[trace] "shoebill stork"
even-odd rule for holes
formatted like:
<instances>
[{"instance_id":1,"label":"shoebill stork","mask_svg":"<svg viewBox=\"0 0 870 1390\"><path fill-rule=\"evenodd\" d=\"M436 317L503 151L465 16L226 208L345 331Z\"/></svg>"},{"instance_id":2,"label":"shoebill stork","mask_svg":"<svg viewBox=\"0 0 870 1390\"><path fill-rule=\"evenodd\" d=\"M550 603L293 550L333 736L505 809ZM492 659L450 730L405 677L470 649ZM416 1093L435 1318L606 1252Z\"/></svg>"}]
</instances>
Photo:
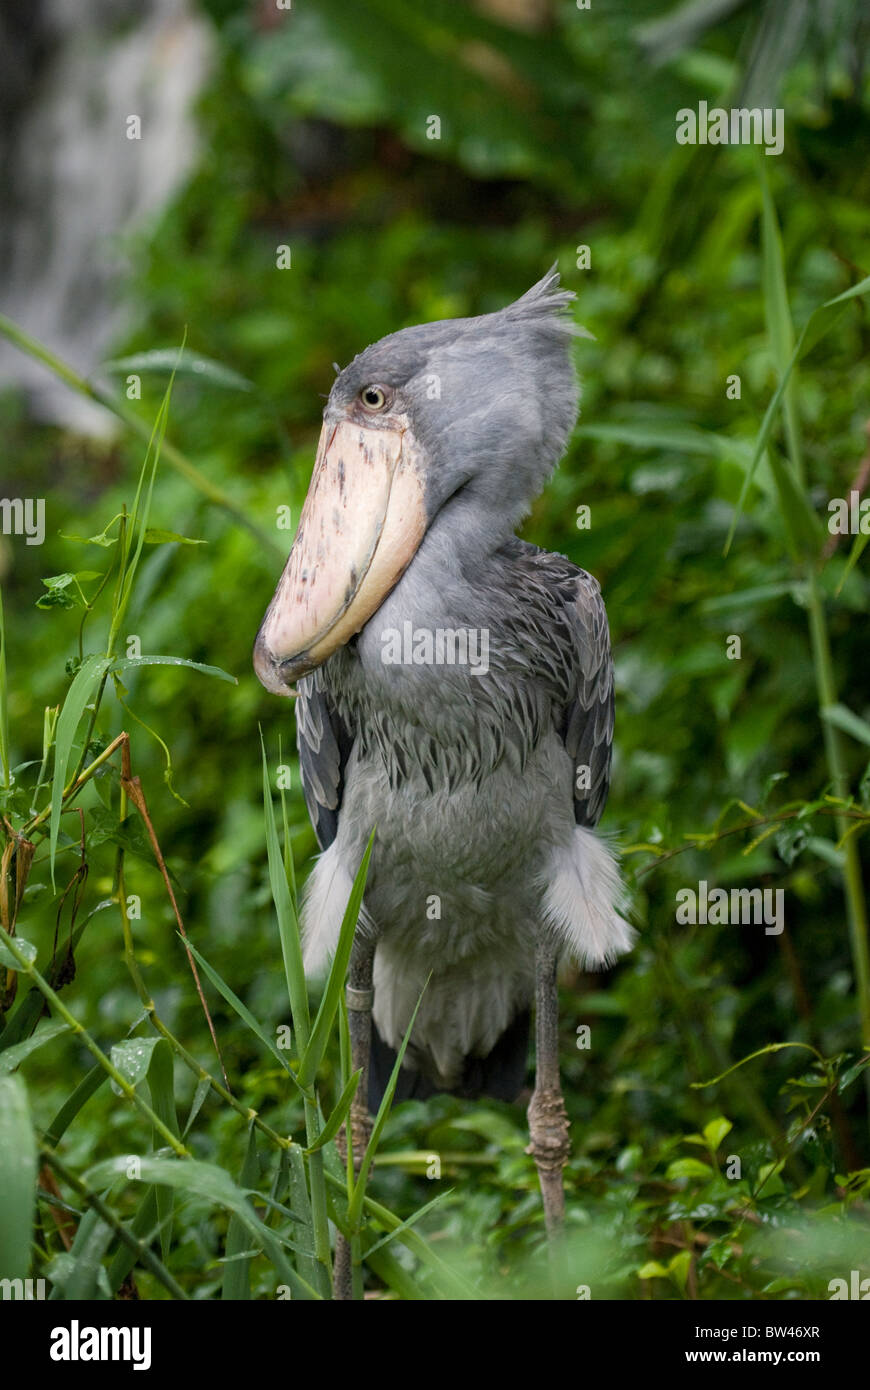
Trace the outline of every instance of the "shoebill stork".
<instances>
[{"instance_id":1,"label":"shoebill stork","mask_svg":"<svg viewBox=\"0 0 870 1390\"><path fill-rule=\"evenodd\" d=\"M351 886L373 826L376 834L347 987L354 1067L364 1070L350 1122L356 1158L370 1130L366 1102L378 1103L415 1005L428 979L401 1073L398 1099L438 1092L516 1099L525 1078L532 1002L536 1009L536 1081L528 1113L532 1155L539 1171L547 1230L558 1230L564 1215L562 1174L570 1139L559 1079L557 965L566 954L585 968L603 968L631 946L631 931L622 914L620 876L609 847L595 832L608 792L613 726L613 675L606 613L597 581L573 563L516 538L516 527L558 463L576 420L579 390L571 358L571 299L555 270L500 312L403 329L368 347L337 375L328 398L314 472L290 556L255 642L254 668L266 689L285 696L295 683L299 761L307 804L322 852L308 881L303 913L306 970L323 970L334 947Z\"/></svg>"}]
</instances>

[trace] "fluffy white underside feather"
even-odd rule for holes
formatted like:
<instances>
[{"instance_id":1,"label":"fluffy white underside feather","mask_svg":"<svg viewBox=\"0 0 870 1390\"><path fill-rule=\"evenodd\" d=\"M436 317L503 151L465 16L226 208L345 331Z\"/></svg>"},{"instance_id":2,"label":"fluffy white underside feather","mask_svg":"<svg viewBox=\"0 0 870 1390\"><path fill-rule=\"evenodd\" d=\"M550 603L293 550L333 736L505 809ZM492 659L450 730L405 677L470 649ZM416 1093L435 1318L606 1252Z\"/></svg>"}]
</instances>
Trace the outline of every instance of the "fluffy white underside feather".
<instances>
[{"instance_id":1,"label":"fluffy white underside feather","mask_svg":"<svg viewBox=\"0 0 870 1390\"><path fill-rule=\"evenodd\" d=\"M631 949L636 935L623 915L626 905L626 895L615 856L609 844L592 830L585 827L576 827L570 845L556 849L540 882L544 897L543 922L552 929L569 954L582 969L593 970L605 968Z\"/></svg>"},{"instance_id":2,"label":"fluffy white underside feather","mask_svg":"<svg viewBox=\"0 0 870 1390\"><path fill-rule=\"evenodd\" d=\"M504 952L498 959L467 961L441 957L441 968L430 981L416 1025L412 1050L428 1053L447 1082L457 1074L466 1055L485 1055L531 992L534 921L529 917L517 922L506 910ZM569 844L555 849L537 885L542 905L541 919L572 958L584 969L603 969L632 948L635 934L623 915L625 894L615 856L608 843L589 828L575 827ZM395 1048L399 1044L432 964L431 951L409 931L388 933L375 955L375 1019L382 1036ZM352 881L335 842L318 860L306 886L303 908L304 960L308 974L324 973L335 948ZM479 924L469 919L468 933L474 933Z\"/></svg>"}]
</instances>

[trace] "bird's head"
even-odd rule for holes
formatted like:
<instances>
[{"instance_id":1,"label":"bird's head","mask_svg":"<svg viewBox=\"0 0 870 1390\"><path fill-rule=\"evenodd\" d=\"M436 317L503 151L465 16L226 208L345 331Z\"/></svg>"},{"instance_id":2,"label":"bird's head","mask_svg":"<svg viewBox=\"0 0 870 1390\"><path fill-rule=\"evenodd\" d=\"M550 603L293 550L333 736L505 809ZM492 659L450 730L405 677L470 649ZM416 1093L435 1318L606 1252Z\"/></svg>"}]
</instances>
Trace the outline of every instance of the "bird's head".
<instances>
[{"instance_id":1,"label":"bird's head","mask_svg":"<svg viewBox=\"0 0 870 1390\"><path fill-rule=\"evenodd\" d=\"M567 312L574 293L561 289L554 269L519 299L499 312L472 318L447 320L401 330L364 349L336 378L327 403L313 474L290 556L255 642L254 667L265 688L284 695L294 680L316 668L367 624L409 565L431 525L461 496L465 518L473 514L483 537L498 544L509 535L540 490L561 455L576 420L579 391L570 351L571 336L580 332Z\"/></svg>"}]
</instances>

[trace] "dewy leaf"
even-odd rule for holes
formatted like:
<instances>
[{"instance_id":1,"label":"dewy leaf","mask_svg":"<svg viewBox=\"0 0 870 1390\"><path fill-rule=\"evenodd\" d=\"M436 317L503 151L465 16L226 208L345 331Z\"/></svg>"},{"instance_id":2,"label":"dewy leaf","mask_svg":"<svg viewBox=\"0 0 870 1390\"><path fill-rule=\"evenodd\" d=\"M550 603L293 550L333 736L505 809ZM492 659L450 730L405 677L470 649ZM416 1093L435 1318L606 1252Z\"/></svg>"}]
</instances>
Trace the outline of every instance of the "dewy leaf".
<instances>
[{"instance_id":1,"label":"dewy leaf","mask_svg":"<svg viewBox=\"0 0 870 1390\"><path fill-rule=\"evenodd\" d=\"M209 665L178 657L161 655L147 655L138 657L128 657L116 659L113 665L113 670L118 671L141 666L177 666L192 669L204 674L211 675L234 684L238 684L237 678L218 667Z\"/></svg>"},{"instance_id":2,"label":"dewy leaf","mask_svg":"<svg viewBox=\"0 0 870 1390\"><path fill-rule=\"evenodd\" d=\"M159 1037L129 1039L112 1047L110 1056L113 1064L129 1083L134 1086L144 1080L150 1067L154 1050L164 1040ZM113 1080L110 1085L117 1095L123 1094Z\"/></svg>"},{"instance_id":3,"label":"dewy leaf","mask_svg":"<svg viewBox=\"0 0 870 1390\"><path fill-rule=\"evenodd\" d=\"M173 1159L143 1155L136 1158L137 1181L164 1185L177 1190L181 1189L222 1207L236 1215L242 1225L267 1255L284 1283L291 1285L296 1296L316 1299L320 1295L298 1276L284 1254L280 1238L261 1221L248 1200L248 1194L235 1185L227 1173L216 1165L192 1159ZM120 1179L130 1180L129 1155L120 1155L97 1164L82 1176L89 1187L100 1189Z\"/></svg>"},{"instance_id":4,"label":"dewy leaf","mask_svg":"<svg viewBox=\"0 0 870 1390\"><path fill-rule=\"evenodd\" d=\"M14 940L16 947L26 959L29 965L37 959L37 948L35 944L15 934ZM0 942L0 964L6 968L15 971L19 971L25 968L19 962L11 953L4 943Z\"/></svg>"},{"instance_id":5,"label":"dewy leaf","mask_svg":"<svg viewBox=\"0 0 870 1390\"><path fill-rule=\"evenodd\" d=\"M35 1203L37 1168L37 1151L25 1084L20 1075L0 1076L0 1277L7 1279L26 1278L30 1264L30 1250Z\"/></svg>"},{"instance_id":6,"label":"dewy leaf","mask_svg":"<svg viewBox=\"0 0 870 1390\"><path fill-rule=\"evenodd\" d=\"M111 374L131 374L146 372L162 375L174 372L178 376L190 376L221 388L248 391L255 389L253 383L233 370L209 358L196 354L185 348L180 360L176 349L158 349L104 362L101 366L102 370Z\"/></svg>"}]
</instances>

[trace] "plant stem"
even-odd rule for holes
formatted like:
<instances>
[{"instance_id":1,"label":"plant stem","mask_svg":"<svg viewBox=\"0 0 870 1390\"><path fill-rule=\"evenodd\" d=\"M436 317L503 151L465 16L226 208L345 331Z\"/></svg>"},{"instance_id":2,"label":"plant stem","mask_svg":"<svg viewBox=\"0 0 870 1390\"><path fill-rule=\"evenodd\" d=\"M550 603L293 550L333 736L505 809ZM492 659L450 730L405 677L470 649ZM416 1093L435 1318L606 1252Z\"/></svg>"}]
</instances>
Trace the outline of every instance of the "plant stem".
<instances>
[{"instance_id":1,"label":"plant stem","mask_svg":"<svg viewBox=\"0 0 870 1390\"><path fill-rule=\"evenodd\" d=\"M136 1238L118 1219L106 1203L63 1163L53 1149L43 1145L40 1151L41 1160L54 1170L66 1185L72 1188L87 1205L93 1209L103 1222L110 1227L118 1239L134 1253L137 1261L150 1271L165 1287L173 1298L188 1302L189 1296L145 1243Z\"/></svg>"},{"instance_id":2,"label":"plant stem","mask_svg":"<svg viewBox=\"0 0 870 1390\"><path fill-rule=\"evenodd\" d=\"M844 859L843 873L851 951L855 974L863 1048L870 1048L870 949L868 945L868 919L856 839L850 835L841 846ZM807 579L809 622L819 704L823 708L836 704L838 700L824 609L816 575L808 565ZM841 733L829 720L821 718L826 758L835 796L845 800L849 793ZM850 826L845 816L837 816L836 823L839 837L844 837ZM865 1074L868 1096L870 1100L870 1075Z\"/></svg>"},{"instance_id":3,"label":"plant stem","mask_svg":"<svg viewBox=\"0 0 870 1390\"><path fill-rule=\"evenodd\" d=\"M150 1105L137 1093L136 1089L120 1072L92 1038L85 1028L66 1007L53 989L21 950L17 940L0 925L0 941L16 961L21 973L26 974L56 1013L81 1040L118 1088L140 1111L152 1124L161 1137L179 1158L190 1158L189 1151L163 1122Z\"/></svg>"}]
</instances>

